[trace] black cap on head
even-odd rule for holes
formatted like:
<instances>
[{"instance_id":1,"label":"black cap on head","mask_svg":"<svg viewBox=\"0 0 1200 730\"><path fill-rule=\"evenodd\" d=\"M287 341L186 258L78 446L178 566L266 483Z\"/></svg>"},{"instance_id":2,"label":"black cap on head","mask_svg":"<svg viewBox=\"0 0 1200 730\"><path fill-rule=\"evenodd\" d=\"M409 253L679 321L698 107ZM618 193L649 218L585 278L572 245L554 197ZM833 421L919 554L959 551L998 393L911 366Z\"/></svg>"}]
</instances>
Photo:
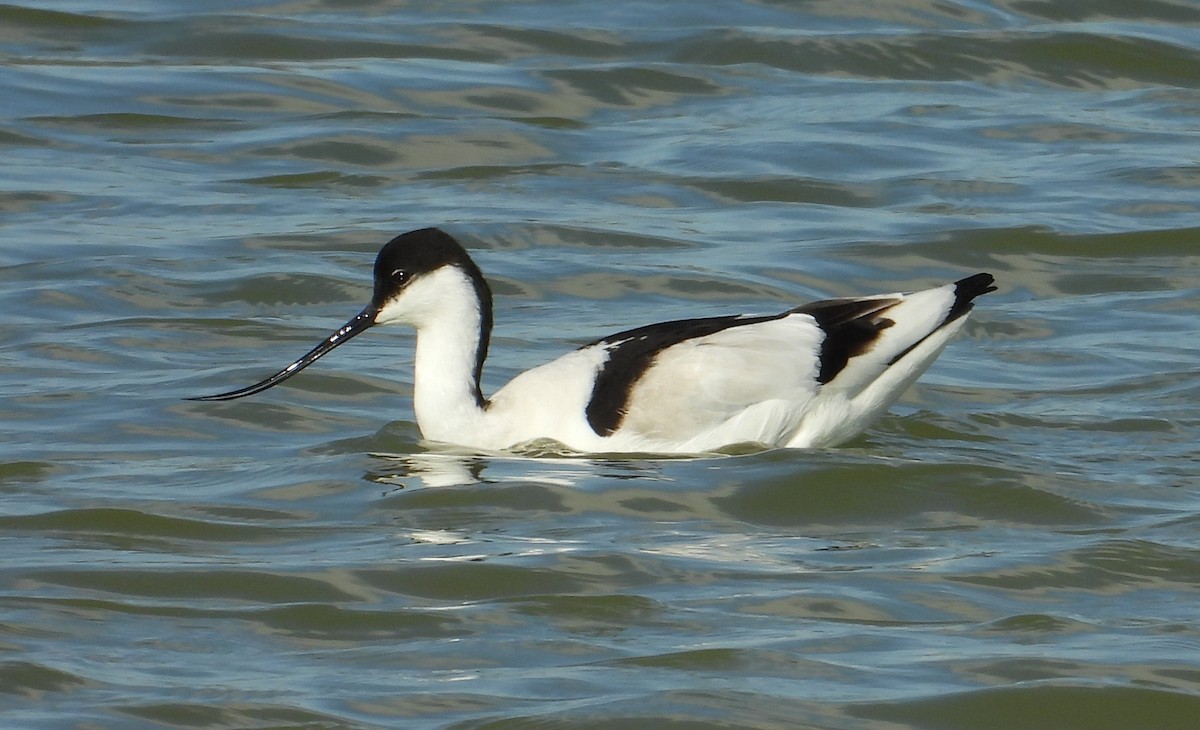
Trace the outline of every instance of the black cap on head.
<instances>
[{"instance_id":1,"label":"black cap on head","mask_svg":"<svg viewBox=\"0 0 1200 730\"><path fill-rule=\"evenodd\" d=\"M473 281L483 282L482 274L464 249L452 236L437 228L425 228L398 235L382 247L376 259L374 267L374 289L372 304L380 307L415 278L448 265L459 266Z\"/></svg>"}]
</instances>

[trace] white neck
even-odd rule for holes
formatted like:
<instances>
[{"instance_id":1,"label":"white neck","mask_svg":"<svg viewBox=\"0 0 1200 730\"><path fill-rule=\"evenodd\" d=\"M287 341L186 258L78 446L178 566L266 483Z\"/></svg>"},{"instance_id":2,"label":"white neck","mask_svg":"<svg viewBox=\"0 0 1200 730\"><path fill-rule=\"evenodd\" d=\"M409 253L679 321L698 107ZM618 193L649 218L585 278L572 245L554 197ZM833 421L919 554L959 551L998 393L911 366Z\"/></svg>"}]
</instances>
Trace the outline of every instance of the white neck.
<instances>
[{"instance_id":1,"label":"white neck","mask_svg":"<svg viewBox=\"0 0 1200 730\"><path fill-rule=\"evenodd\" d=\"M478 335L478 318L468 324L461 322L427 326L418 328L415 357L414 388L414 410L422 435L429 440L447 442L463 442L470 433L477 432L481 428L484 412L478 401L474 370Z\"/></svg>"},{"instance_id":2,"label":"white neck","mask_svg":"<svg viewBox=\"0 0 1200 730\"><path fill-rule=\"evenodd\" d=\"M480 345L481 307L477 293L469 278L458 268L448 267L426 274L412 283L398 299L384 307L377 319L380 323L395 321L411 324L417 329L414 382L414 411L423 436L429 440L462 443L481 430L486 413L481 405L476 374L477 357Z\"/></svg>"}]
</instances>

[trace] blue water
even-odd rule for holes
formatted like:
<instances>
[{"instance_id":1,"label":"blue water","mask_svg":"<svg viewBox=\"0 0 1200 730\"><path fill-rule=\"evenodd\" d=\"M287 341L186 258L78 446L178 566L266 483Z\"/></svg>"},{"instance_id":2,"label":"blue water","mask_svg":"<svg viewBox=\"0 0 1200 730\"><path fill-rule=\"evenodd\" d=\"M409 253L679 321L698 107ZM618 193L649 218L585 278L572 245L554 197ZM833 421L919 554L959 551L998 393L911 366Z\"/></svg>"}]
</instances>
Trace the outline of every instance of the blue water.
<instances>
[{"instance_id":1,"label":"blue water","mask_svg":"<svg viewBox=\"0 0 1200 730\"><path fill-rule=\"evenodd\" d=\"M359 728L1193 728L1200 713L1200 464L1196 449L1200 387L1200 9L1193 2L840 2L592 3L142 2L0 4L0 404L0 725L17 728L304 727ZM990 270L999 282L937 364L876 428L841 448L689 459L542 459L445 454L422 443L411 410L411 334L374 330L268 394L220 405L181 400L255 382L298 356L364 306L375 251L396 232L443 226L468 246L496 290L497 331L483 382L490 392L520 370L616 330L676 317L777 311L814 298L915 289Z\"/></svg>"}]
</instances>

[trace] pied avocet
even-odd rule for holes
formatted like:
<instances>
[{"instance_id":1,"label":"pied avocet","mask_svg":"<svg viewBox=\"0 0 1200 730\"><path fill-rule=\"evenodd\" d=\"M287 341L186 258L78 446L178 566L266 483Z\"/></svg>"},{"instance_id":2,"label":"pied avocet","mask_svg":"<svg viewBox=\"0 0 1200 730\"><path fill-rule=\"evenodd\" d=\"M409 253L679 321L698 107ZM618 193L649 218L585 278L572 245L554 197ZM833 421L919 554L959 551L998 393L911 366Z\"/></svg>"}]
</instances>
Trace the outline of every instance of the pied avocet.
<instances>
[{"instance_id":1,"label":"pied avocet","mask_svg":"<svg viewBox=\"0 0 1200 730\"><path fill-rule=\"evenodd\" d=\"M374 265L374 295L365 309L301 358L256 385L194 400L229 400L261 392L293 376L335 348L376 324L407 324L416 328L414 411L425 439L485 450L505 450L535 441L553 440L572 450L593 453L705 453L740 444L802 448L831 445L853 437L874 422L930 364L961 328L976 296L995 290L992 275L980 273L940 287L920 291L818 301L776 314L706 317L653 324L610 335L520 374L489 398L481 391L480 381L493 323L492 294L479 268L453 236L432 227L399 235L382 248Z\"/></svg>"}]
</instances>

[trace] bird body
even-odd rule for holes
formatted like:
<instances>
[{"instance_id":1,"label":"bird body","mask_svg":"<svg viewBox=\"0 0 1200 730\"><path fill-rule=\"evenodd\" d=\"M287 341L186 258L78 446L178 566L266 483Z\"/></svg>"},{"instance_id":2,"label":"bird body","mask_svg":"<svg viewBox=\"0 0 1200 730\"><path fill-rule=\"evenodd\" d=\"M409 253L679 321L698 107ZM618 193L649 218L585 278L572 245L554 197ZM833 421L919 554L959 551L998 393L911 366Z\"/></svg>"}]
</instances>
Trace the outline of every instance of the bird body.
<instances>
[{"instance_id":1,"label":"bird body","mask_svg":"<svg viewBox=\"0 0 1200 730\"><path fill-rule=\"evenodd\" d=\"M930 364L962 326L976 296L993 290L991 275L978 274L948 285L918 292L816 302L773 315L712 317L664 322L610 335L518 375L488 399L481 393L480 380L492 329L492 294L478 268L454 238L437 229L425 229L400 235L384 246L376 260L374 296L366 309L306 355L260 384L199 400L226 400L262 391L295 374L338 345L375 324L407 323L417 330L412 403L424 439L496 452L547 439L584 453L707 453L743 444L800 448L832 445L853 437L874 422Z\"/></svg>"}]
</instances>

